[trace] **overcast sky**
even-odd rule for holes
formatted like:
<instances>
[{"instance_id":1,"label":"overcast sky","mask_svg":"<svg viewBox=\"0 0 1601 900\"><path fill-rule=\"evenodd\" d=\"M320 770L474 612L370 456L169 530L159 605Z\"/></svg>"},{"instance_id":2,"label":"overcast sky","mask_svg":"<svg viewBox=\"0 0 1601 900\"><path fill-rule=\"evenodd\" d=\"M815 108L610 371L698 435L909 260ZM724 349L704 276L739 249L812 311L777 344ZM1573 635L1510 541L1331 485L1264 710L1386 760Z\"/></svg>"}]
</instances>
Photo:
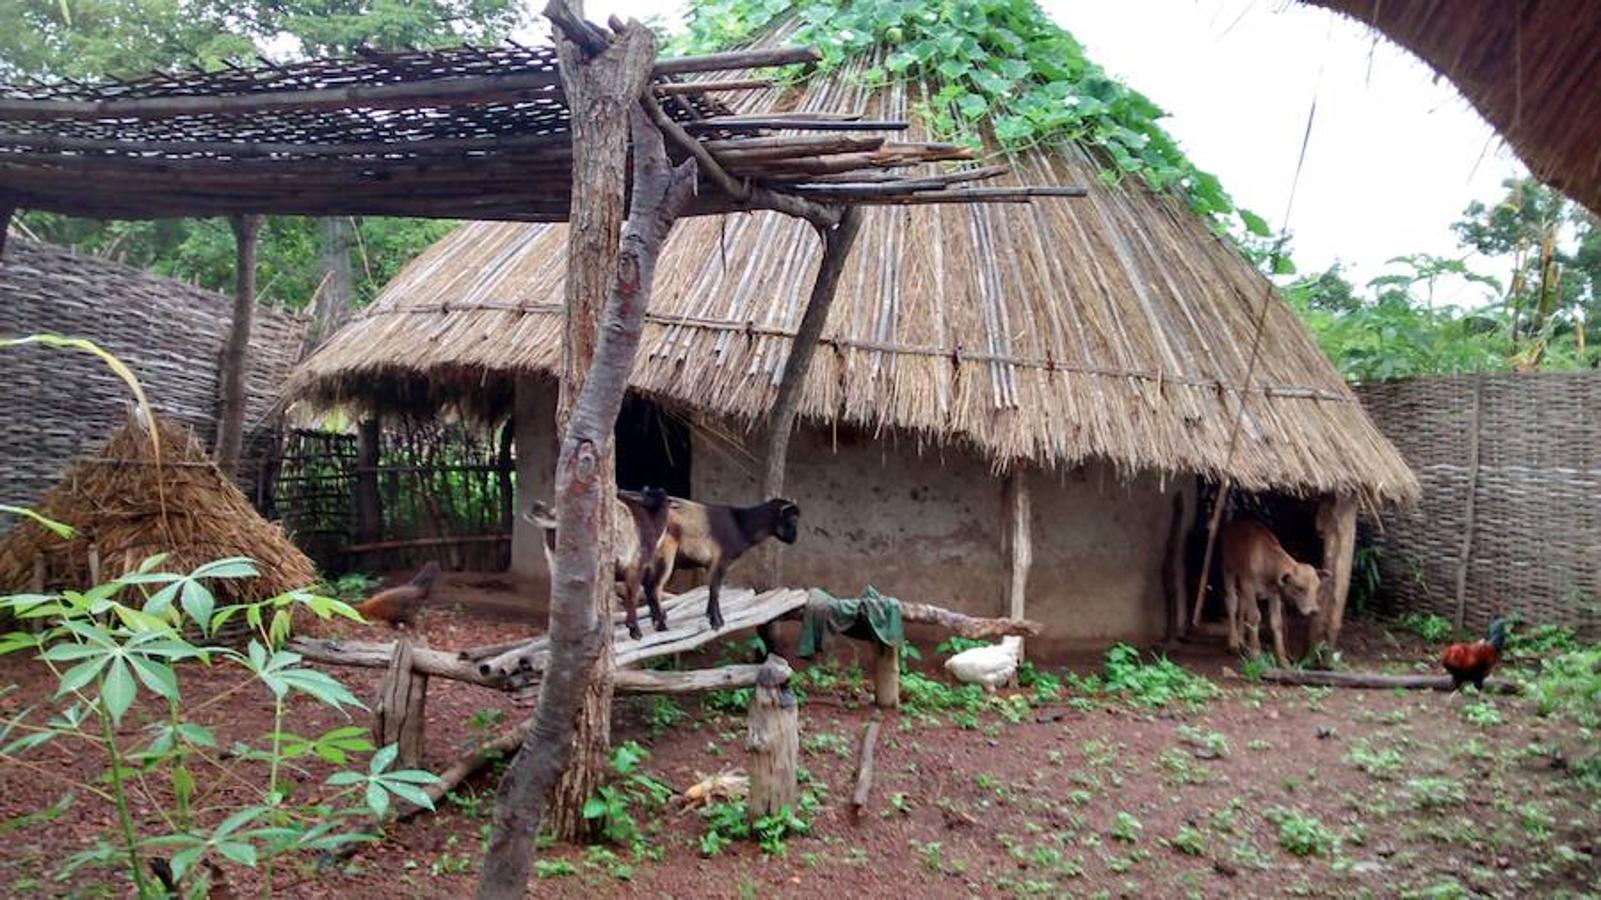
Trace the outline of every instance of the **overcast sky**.
<instances>
[{"instance_id":1,"label":"overcast sky","mask_svg":"<svg viewBox=\"0 0 1601 900\"><path fill-rule=\"evenodd\" d=\"M1078 38L1094 61L1169 112L1165 125L1199 167L1216 174L1237 202L1282 228L1310 108L1317 104L1307 155L1288 220L1294 254L1304 273L1342 260L1358 284L1384 270L1385 259L1413 252L1460 255L1449 226L1470 200L1499 198L1501 180L1523 173L1521 165L1453 86L1404 50L1375 38L1369 29L1323 10L1277 0L1040 0L1048 15ZM676 25L683 4L677 0L586 0L587 18L603 22L611 14L644 18L657 14ZM1448 285L1436 295L1437 302L1477 303L1477 289ZM1490 261L1478 261L1491 275L1504 276Z\"/></svg>"}]
</instances>

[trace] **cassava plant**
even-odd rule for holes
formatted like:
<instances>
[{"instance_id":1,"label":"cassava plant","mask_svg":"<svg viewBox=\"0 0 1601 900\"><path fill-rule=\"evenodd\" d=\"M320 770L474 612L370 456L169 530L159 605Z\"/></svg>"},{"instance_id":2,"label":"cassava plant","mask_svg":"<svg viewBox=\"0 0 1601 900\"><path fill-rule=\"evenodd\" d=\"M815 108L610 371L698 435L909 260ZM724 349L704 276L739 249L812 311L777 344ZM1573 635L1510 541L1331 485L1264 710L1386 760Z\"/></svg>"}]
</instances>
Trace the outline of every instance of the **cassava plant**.
<instances>
[{"instance_id":1,"label":"cassava plant","mask_svg":"<svg viewBox=\"0 0 1601 900\"><path fill-rule=\"evenodd\" d=\"M362 727L348 724L310 738L286 730L285 712L295 694L343 712L362 703L334 678L303 665L301 656L284 648L296 608L322 618L360 618L346 603L307 591L295 591L258 602L219 605L212 585L257 576L255 564L244 558L219 559L183 575L162 570L165 555L155 555L124 575L89 589L0 597L0 613L40 629L0 635L0 654L30 653L55 675L55 694L0 720L0 765L16 766L61 784L68 793L95 798L114 812L114 827L91 847L66 859L56 876L63 881L85 866L120 867L139 897L205 896L209 884L226 877L230 866L261 869L262 896L272 895L274 863L295 854L320 853L369 838L362 825L384 818L394 798L432 809L424 788L435 776L418 770L388 771L396 756L395 746L375 750ZM271 731L254 743L242 741L225 750L203 714L223 703L235 703L251 690L268 697L274 709ZM103 775L51 766L38 758L39 748L58 741L90 746L103 761ZM238 682L203 700L184 693L182 676L224 668L238 673ZM339 768L323 782L328 791L316 798L293 799L291 785L312 777L305 764L315 759ZM244 652L210 643L220 626L241 616L251 631ZM138 737L122 733L129 719L144 724ZM349 767L356 757L370 753L362 767Z\"/></svg>"}]
</instances>

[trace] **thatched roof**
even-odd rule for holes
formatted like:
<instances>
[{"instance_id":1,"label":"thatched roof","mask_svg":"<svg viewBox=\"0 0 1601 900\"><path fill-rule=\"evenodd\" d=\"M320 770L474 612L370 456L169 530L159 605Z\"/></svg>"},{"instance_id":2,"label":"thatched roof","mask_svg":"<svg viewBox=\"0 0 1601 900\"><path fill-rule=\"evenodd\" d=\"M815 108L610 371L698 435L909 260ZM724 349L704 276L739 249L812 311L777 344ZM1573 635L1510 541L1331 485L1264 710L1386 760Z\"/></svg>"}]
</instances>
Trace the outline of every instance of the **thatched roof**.
<instances>
[{"instance_id":1,"label":"thatched roof","mask_svg":"<svg viewBox=\"0 0 1601 900\"><path fill-rule=\"evenodd\" d=\"M42 515L75 527L76 535L66 540L27 519L0 539L0 593L30 589L36 558L46 559L46 585L79 589L89 587L89 547L97 549L102 579L109 580L156 553L169 553L162 569L185 573L205 563L234 556L246 556L258 563L259 578L221 581L208 585L222 602L253 602L309 585L318 577L312 563L278 527L259 516L244 495L218 470L191 431L157 417L162 463L158 469L146 427L126 421L97 452L79 459L34 509Z\"/></svg>"},{"instance_id":2,"label":"thatched roof","mask_svg":"<svg viewBox=\"0 0 1601 900\"><path fill-rule=\"evenodd\" d=\"M1601 50L1601 0L1393 0L1307 0L1365 22L1414 53L1450 79L1517 152L1537 178L1563 190L1597 214L1601 214Z\"/></svg>"},{"instance_id":3,"label":"thatched roof","mask_svg":"<svg viewBox=\"0 0 1601 900\"><path fill-rule=\"evenodd\" d=\"M1289 309L1273 297L1238 450L1229 458L1233 402L1246 371L1256 314L1271 286L1178 198L1129 182L1093 187L1087 199L957 207L868 208L802 398L802 417L974 448L1001 469L1020 461L1059 467L1102 458L1124 469L1232 475L1242 487L1306 493L1351 490L1372 501L1408 500L1418 482ZM466 224L410 263L368 310L296 371L290 394L322 404L411 407L503 397L512 374L551 373L559 368L565 225ZM633 386L679 407L756 422L769 407L820 256L820 241L806 224L771 212L680 222L663 253ZM853 108L872 118L905 118L925 93L917 83L867 89L862 73L877 60L862 59L795 87L747 96L737 112ZM1062 144L997 159L1012 168L1002 182L1100 185L1100 166L1076 145Z\"/></svg>"}]
</instances>

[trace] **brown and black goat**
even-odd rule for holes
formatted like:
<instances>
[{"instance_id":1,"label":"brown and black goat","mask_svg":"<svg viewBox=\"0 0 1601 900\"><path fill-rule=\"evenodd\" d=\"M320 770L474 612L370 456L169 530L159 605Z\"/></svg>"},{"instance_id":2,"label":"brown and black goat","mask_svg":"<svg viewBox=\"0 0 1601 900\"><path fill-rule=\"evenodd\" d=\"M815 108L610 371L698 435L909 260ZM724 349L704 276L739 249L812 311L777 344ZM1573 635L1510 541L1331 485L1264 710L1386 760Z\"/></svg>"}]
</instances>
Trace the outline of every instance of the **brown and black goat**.
<instances>
[{"instance_id":1,"label":"brown and black goat","mask_svg":"<svg viewBox=\"0 0 1601 900\"><path fill-rule=\"evenodd\" d=\"M645 595L654 613L659 608L659 592L676 567L700 567L709 570L709 594L706 616L714 629L722 629L724 622L719 605L720 587L728 567L750 549L772 536L786 544L794 544L798 534L799 507L788 499L774 498L748 508L705 504L671 496L667 505L666 527L655 547L654 561L644 574Z\"/></svg>"},{"instance_id":2,"label":"brown and black goat","mask_svg":"<svg viewBox=\"0 0 1601 900\"><path fill-rule=\"evenodd\" d=\"M638 492L620 492L613 511L612 538L614 557L614 576L618 583L618 591L626 609L626 623L630 636L638 640L641 636L636 617L637 601L643 575L650 566L653 551L666 526L668 497L660 488L646 488ZM526 521L545 530L544 549L549 570L554 576L555 562L556 519L554 509L536 500L523 516ZM651 608L652 619L658 631L666 630L666 619L655 596L647 595Z\"/></svg>"}]
</instances>

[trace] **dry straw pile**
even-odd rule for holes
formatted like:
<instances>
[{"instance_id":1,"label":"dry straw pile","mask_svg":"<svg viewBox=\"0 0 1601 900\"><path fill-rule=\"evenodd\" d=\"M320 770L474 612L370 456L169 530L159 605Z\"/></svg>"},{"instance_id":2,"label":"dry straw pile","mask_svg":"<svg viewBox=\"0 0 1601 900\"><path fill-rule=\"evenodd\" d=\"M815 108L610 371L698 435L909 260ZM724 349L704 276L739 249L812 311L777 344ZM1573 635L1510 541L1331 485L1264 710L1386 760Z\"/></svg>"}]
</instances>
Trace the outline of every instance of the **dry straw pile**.
<instances>
[{"instance_id":1,"label":"dry straw pile","mask_svg":"<svg viewBox=\"0 0 1601 900\"><path fill-rule=\"evenodd\" d=\"M91 547L99 561L102 581L120 575L154 553L169 553L162 569L182 573L216 559L243 555L257 562L260 578L222 581L210 585L221 603L260 600L313 583L318 575L311 561L297 549L280 528L259 516L244 495L213 465L208 454L188 429L156 418L161 454L158 467L147 429L133 420L122 425L98 452L74 462L60 483L46 494L36 511L77 529L74 538L64 540L31 521L23 522L0 542L0 591L23 591L35 586L37 558L45 560L44 585L53 588L82 588L91 585Z\"/></svg>"}]
</instances>

